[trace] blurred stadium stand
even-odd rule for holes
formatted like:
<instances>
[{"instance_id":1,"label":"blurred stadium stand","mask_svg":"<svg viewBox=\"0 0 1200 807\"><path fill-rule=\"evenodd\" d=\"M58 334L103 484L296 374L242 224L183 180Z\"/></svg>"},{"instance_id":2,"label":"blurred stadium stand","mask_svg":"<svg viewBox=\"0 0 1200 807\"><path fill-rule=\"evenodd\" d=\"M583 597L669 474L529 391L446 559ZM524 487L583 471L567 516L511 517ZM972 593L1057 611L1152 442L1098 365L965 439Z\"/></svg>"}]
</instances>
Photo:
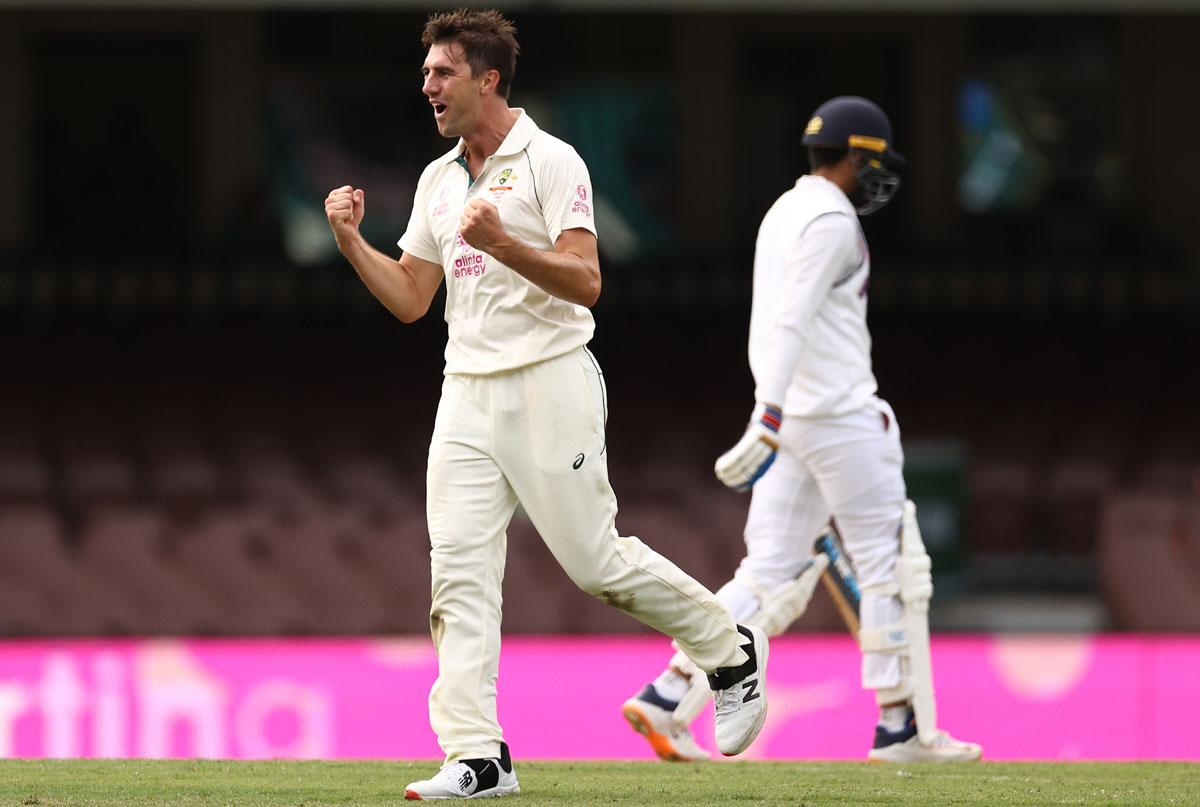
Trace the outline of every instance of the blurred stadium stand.
<instances>
[{"instance_id":1,"label":"blurred stadium stand","mask_svg":"<svg viewBox=\"0 0 1200 807\"><path fill-rule=\"evenodd\" d=\"M250 318L242 314L173 323L145 316L52 318L55 329L24 325L5 329L6 342L23 346L6 360L0 451L0 578L5 581L0 624L7 634L343 633L422 632L426 624L428 569L423 505L425 452L440 383L439 322L400 326L380 311L336 316L294 309L288 316ZM961 580L941 590L941 627L1004 627L1005 613L982 617L978 603L1006 596L1008 624L1027 624L1019 609L1040 603L1093 601L1102 611L1040 623L1150 629L1183 627L1200 578L1196 520L1200 435L1188 405L1197 385L1160 352L1166 340L1180 356L1197 351L1196 335L1149 322L1075 317L1068 333L1047 317L969 319L945 311L920 314L886 308L874 321L880 391L894 403L911 454L934 440L966 445ZM620 503L619 529L641 537L711 587L725 582L739 559L747 498L727 492L710 476L712 458L737 434L751 388L738 335L744 331L744 312L720 309L657 313L600 306L594 349L605 366L610 392L609 464ZM641 627L576 591L519 512L510 530L506 624L514 632L630 631ZM836 630L838 618L822 593L799 629Z\"/></svg>"},{"instance_id":2,"label":"blurred stadium stand","mask_svg":"<svg viewBox=\"0 0 1200 807\"><path fill-rule=\"evenodd\" d=\"M740 433L752 390L745 359L750 245L761 213L803 168L791 138L819 100L846 91L876 96L891 112L910 168L895 205L863 223L872 245L871 323L880 393L894 405L913 460L928 446L949 446L950 524L934 613L935 628L1197 630L1200 483L1199 356L1200 242L1191 237L1200 160L1145 159L1145 133L1196 130L1200 106L1180 103L1159 77L1200 74L1200 16L1182 13L1023 17L1018 14L567 13L537 6L517 15L524 49L513 99L582 150L606 205L604 279L595 344L610 390L609 460L622 533L637 535L712 587L725 582L739 558L747 498L726 492L711 475L712 460ZM369 188L373 241L386 249L405 222L417 171L443 149L416 86L420 11L42 11L0 6L0 631L3 635L417 633L427 631L428 549L423 510L425 454L438 393L444 327L435 314L411 327L392 322L331 248L319 202L328 187L348 181ZM574 589L519 511L510 528L504 626L511 632L626 632L643 628ZM1022 143L1008 183L986 186L989 138ZM837 614L822 591L797 630L840 630ZM972 129L991 103L993 130Z\"/></svg>"},{"instance_id":3,"label":"blurred stadium stand","mask_svg":"<svg viewBox=\"0 0 1200 807\"><path fill-rule=\"evenodd\" d=\"M1157 630L1179 632L1200 632L1200 499L1193 495L1184 497L1161 492L1138 492L1113 497L1105 506L1099 548L1103 590L1110 609L1119 625L1150 626Z\"/></svg>"}]
</instances>

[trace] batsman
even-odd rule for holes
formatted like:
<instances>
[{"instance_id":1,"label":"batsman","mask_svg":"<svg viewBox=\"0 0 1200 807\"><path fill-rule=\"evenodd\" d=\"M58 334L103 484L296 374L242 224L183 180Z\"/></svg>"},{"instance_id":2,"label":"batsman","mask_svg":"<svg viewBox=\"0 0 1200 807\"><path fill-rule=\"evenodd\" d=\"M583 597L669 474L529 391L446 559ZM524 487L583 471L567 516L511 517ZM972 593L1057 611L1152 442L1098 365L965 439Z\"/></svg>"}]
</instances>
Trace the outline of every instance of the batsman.
<instances>
[{"instance_id":1,"label":"batsman","mask_svg":"<svg viewBox=\"0 0 1200 807\"><path fill-rule=\"evenodd\" d=\"M937 728L927 615L932 592L931 567L905 487L899 426L889 404L877 396L866 317L871 255L858 219L885 206L899 188L903 157L894 150L890 120L878 105L862 97L841 95L816 109L801 139L812 169L774 203L761 223L756 242L748 355L755 383L755 406L743 437L716 461L715 474L731 489L753 492L744 534L747 551L733 578L716 593L736 620L778 635L802 615L823 574L862 651L862 687L874 691L880 713L868 759L893 762L979 760L981 746L957 740ZM682 653L665 670L623 705L623 715L663 759L683 761L709 758L688 729L710 696L704 679Z\"/></svg>"}]
</instances>

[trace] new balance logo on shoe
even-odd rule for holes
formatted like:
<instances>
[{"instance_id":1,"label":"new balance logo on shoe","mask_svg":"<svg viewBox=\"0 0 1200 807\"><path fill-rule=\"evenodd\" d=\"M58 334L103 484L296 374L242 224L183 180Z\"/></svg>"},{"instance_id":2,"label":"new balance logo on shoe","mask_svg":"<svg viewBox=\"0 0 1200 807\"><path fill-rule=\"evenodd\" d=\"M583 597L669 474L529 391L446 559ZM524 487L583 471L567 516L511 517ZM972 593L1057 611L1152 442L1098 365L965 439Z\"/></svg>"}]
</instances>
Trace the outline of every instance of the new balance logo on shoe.
<instances>
[{"instance_id":1,"label":"new balance logo on shoe","mask_svg":"<svg viewBox=\"0 0 1200 807\"><path fill-rule=\"evenodd\" d=\"M519 793L520 790L512 764L507 744L501 742L500 758L470 759L445 764L433 778L409 784L405 792L404 800L468 799L501 796Z\"/></svg>"},{"instance_id":2,"label":"new balance logo on shoe","mask_svg":"<svg viewBox=\"0 0 1200 807\"><path fill-rule=\"evenodd\" d=\"M765 721L767 701L765 679L769 648L766 634L759 628L738 625L738 632L748 640L741 645L747 657L740 666L719 668L708 675L709 684L714 691L715 718L714 731L718 749L726 756L732 756L745 750L759 733Z\"/></svg>"}]
</instances>

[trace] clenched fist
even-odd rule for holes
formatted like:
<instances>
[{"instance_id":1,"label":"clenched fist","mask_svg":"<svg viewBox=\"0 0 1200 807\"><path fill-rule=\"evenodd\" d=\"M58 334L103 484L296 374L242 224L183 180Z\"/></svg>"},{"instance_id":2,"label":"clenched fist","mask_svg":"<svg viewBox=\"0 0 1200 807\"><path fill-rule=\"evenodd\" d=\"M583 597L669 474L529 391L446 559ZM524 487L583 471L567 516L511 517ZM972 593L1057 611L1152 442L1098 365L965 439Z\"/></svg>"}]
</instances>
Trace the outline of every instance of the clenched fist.
<instances>
[{"instance_id":1,"label":"clenched fist","mask_svg":"<svg viewBox=\"0 0 1200 807\"><path fill-rule=\"evenodd\" d=\"M351 236L357 231L365 211L365 192L361 189L355 189L351 186L345 185L330 192L325 200L325 211L329 222L335 236L340 242L343 238Z\"/></svg>"},{"instance_id":2,"label":"clenched fist","mask_svg":"<svg viewBox=\"0 0 1200 807\"><path fill-rule=\"evenodd\" d=\"M503 246L510 238L501 221L498 210L493 204L481 199L473 199L464 209L460 217L459 230L463 238L471 247L494 256L497 249Z\"/></svg>"}]
</instances>

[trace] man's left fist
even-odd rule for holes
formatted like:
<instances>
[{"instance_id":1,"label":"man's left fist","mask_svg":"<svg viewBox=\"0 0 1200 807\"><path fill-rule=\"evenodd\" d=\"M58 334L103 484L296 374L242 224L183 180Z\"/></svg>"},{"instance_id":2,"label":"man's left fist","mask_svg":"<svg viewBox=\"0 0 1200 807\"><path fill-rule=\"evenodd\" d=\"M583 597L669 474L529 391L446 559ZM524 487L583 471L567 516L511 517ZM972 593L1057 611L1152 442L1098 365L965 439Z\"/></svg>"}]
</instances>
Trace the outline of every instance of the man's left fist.
<instances>
[{"instance_id":1,"label":"man's left fist","mask_svg":"<svg viewBox=\"0 0 1200 807\"><path fill-rule=\"evenodd\" d=\"M459 231L465 241L473 248L494 255L495 250L502 245L508 236L501 221L497 208L491 203L481 199L472 199L460 215Z\"/></svg>"}]
</instances>

